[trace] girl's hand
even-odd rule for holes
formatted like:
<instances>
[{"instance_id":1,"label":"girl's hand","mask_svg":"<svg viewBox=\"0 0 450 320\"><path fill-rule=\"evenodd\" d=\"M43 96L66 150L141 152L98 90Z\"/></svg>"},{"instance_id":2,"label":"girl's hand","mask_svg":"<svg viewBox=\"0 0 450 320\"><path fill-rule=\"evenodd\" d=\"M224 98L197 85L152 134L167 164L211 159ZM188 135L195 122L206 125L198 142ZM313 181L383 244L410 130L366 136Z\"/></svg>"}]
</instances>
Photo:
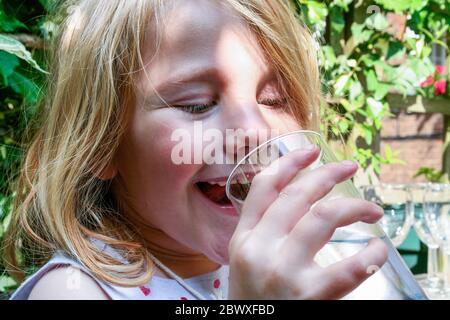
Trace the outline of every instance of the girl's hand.
<instances>
[{"instance_id":1,"label":"girl's hand","mask_svg":"<svg viewBox=\"0 0 450 320\"><path fill-rule=\"evenodd\" d=\"M384 211L379 206L364 200L353 198L345 198L323 201L312 207L313 204L330 192L334 185L350 178L357 171L357 165L353 162L330 163L305 173L301 178L289 184L299 171L309 165L318 157L319 150L316 146L313 150L297 150L279 159L254 177L250 191L243 206L241 218L229 244L230 268L229 299L337 299L343 297L357 287L372 274L366 270L371 266L382 266L387 258L387 248L380 239L372 239L367 246L355 255L324 268L317 265L313 260L315 255L330 239L336 228L359 221L374 223L382 217Z\"/></svg>"}]
</instances>

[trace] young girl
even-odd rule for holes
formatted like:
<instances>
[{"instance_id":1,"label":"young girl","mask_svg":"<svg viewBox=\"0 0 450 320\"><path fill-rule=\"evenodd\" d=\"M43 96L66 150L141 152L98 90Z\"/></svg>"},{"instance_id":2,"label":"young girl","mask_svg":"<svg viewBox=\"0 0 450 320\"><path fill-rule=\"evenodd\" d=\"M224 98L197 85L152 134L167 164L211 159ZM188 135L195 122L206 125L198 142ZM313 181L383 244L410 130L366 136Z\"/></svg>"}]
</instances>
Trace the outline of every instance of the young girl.
<instances>
[{"instance_id":1,"label":"young girl","mask_svg":"<svg viewBox=\"0 0 450 320\"><path fill-rule=\"evenodd\" d=\"M310 207L330 191L335 184L351 178L358 168L352 161L329 164L309 172L293 184L288 184L297 172L314 161L320 151L316 148L295 151L278 161L276 174L258 173L239 217L224 194L224 183L230 171L220 164L196 163L175 164L171 154L176 143L171 134L181 128L194 136L194 123L201 121L203 129L215 129L225 133L227 129L277 130L281 133L308 128L316 129L320 92L319 75L313 42L287 0L182 0L83 0L71 4L58 41L48 96L37 130L24 162L14 213L5 244L5 254L9 270L20 280L24 277L23 266L36 265L41 267L14 292L13 299L333 299L342 298L371 275L366 271L369 266L381 266L386 259L386 247L376 239L356 255L326 268L319 267L313 260L315 254L330 238L336 228L358 221L374 223L382 216L381 208L359 199L335 199Z\"/></svg>"}]
</instances>

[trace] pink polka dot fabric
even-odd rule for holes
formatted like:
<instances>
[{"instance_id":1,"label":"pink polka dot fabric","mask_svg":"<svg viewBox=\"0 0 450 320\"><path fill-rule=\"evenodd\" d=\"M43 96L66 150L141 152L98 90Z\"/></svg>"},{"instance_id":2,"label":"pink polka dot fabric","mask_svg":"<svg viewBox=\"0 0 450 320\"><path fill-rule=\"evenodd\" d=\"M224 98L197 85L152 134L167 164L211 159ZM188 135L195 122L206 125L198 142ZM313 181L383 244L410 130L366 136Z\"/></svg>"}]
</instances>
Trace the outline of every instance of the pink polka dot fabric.
<instances>
[{"instance_id":1,"label":"pink polka dot fabric","mask_svg":"<svg viewBox=\"0 0 450 320\"><path fill-rule=\"evenodd\" d=\"M80 269L92 277L108 296L111 300L124 300L128 299L137 300L193 300L198 299L175 280L153 276L149 283L141 286L132 288L116 286L98 279L87 269L79 262L61 252L57 252L49 261L36 272L24 281L18 289L13 293L11 299L16 300L26 300L32 289L39 279L47 272L56 266L61 266L65 265ZM189 278L184 280L187 284L201 294L206 299L226 299L228 294L228 286L229 266L223 266L213 272Z\"/></svg>"}]
</instances>

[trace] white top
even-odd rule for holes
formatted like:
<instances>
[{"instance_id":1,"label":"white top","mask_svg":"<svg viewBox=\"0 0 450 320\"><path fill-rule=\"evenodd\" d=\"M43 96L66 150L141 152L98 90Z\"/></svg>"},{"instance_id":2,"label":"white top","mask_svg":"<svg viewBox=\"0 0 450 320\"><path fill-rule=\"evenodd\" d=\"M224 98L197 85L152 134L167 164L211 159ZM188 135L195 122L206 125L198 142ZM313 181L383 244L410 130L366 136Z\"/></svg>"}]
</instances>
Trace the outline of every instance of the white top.
<instances>
[{"instance_id":1,"label":"white top","mask_svg":"<svg viewBox=\"0 0 450 320\"><path fill-rule=\"evenodd\" d=\"M127 299L136 300L188 300L197 299L193 294L182 286L178 281L154 275L148 283L142 286L130 288L114 285L101 280L97 278L84 266L79 262L69 257L62 252L57 252L51 259L36 272L25 280L9 299L14 300L26 300L37 282L45 273L58 266L71 266L89 274L112 300L123 300ZM189 278L183 280L183 282L203 296L206 299L225 299L228 295L228 288L229 266L222 266L217 270L212 272ZM67 269L74 274L68 276L68 290L72 286L76 286L76 275L72 269ZM118 253L112 252L110 247L103 248L115 255Z\"/></svg>"}]
</instances>

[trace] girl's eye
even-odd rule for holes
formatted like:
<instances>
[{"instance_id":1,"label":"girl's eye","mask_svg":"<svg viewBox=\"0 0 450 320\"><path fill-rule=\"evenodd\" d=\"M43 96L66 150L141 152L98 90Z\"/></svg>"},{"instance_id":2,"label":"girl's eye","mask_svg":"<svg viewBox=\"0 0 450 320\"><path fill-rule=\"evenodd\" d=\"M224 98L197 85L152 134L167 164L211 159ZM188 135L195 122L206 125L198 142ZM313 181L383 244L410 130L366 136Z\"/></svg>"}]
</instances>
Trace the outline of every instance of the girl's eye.
<instances>
[{"instance_id":1,"label":"girl's eye","mask_svg":"<svg viewBox=\"0 0 450 320\"><path fill-rule=\"evenodd\" d=\"M180 109L185 112L195 114L199 114L204 113L208 111L217 105L217 101L212 101L211 103L205 104L182 105L173 105L173 107ZM264 99L259 103L275 109L284 107L287 103L287 99L285 98L280 98L274 99L268 98L270 99Z\"/></svg>"},{"instance_id":2,"label":"girl's eye","mask_svg":"<svg viewBox=\"0 0 450 320\"><path fill-rule=\"evenodd\" d=\"M259 103L264 105L275 109L284 107L287 103L287 99L285 98L280 98L272 99L268 98L270 99L264 99Z\"/></svg>"},{"instance_id":3,"label":"girl's eye","mask_svg":"<svg viewBox=\"0 0 450 320\"><path fill-rule=\"evenodd\" d=\"M176 105L172 106L175 107L182 110L182 111L194 114L199 114L204 113L213 108L217 104L216 101L212 101L212 102L207 104L187 105Z\"/></svg>"}]
</instances>

